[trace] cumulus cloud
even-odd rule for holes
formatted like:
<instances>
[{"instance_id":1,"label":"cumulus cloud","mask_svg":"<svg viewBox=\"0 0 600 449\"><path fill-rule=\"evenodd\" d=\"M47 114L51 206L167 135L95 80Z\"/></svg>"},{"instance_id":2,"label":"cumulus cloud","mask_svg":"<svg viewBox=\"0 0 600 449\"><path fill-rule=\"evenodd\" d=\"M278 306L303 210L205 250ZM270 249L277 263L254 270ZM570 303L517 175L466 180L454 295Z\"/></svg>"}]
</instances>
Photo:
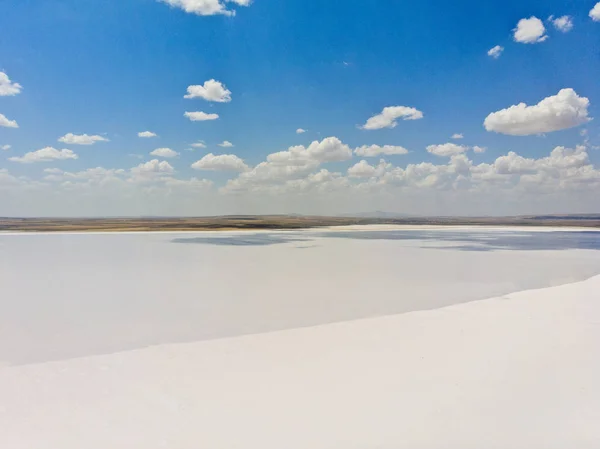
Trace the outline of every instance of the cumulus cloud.
<instances>
[{"instance_id":1,"label":"cumulus cloud","mask_svg":"<svg viewBox=\"0 0 600 449\"><path fill-rule=\"evenodd\" d=\"M574 149L559 146L552 151L549 157L539 159L525 158L514 152L509 152L507 155L497 158L493 165L495 172L502 175L516 175L543 174L555 177L560 171L567 170L577 170L590 165L589 162L589 157L584 146L579 146ZM567 173L562 174L567 176Z\"/></svg>"},{"instance_id":2,"label":"cumulus cloud","mask_svg":"<svg viewBox=\"0 0 600 449\"><path fill-rule=\"evenodd\" d=\"M600 21L600 2L598 2L592 9L589 14L590 17L595 21Z\"/></svg>"},{"instance_id":3,"label":"cumulus cloud","mask_svg":"<svg viewBox=\"0 0 600 449\"><path fill-rule=\"evenodd\" d=\"M464 137L465 136L461 133L456 133L451 136L452 139L463 139Z\"/></svg>"},{"instance_id":4,"label":"cumulus cloud","mask_svg":"<svg viewBox=\"0 0 600 449\"><path fill-rule=\"evenodd\" d=\"M297 134L302 134L306 132L307 131L301 128L298 128L296 131Z\"/></svg>"},{"instance_id":5,"label":"cumulus cloud","mask_svg":"<svg viewBox=\"0 0 600 449\"><path fill-rule=\"evenodd\" d=\"M385 107L380 114L378 114L368 119L366 123L360 128L367 130L375 130L385 128L393 128L397 126L397 119L408 120L417 120L423 118L423 113L415 108L403 106L392 106L390 107Z\"/></svg>"},{"instance_id":6,"label":"cumulus cloud","mask_svg":"<svg viewBox=\"0 0 600 449\"><path fill-rule=\"evenodd\" d=\"M219 115L214 113L209 114L204 112L198 111L196 112L185 112L184 115L186 117L190 120L193 121L206 121L215 120L219 118Z\"/></svg>"},{"instance_id":7,"label":"cumulus cloud","mask_svg":"<svg viewBox=\"0 0 600 449\"><path fill-rule=\"evenodd\" d=\"M22 87L19 83L12 82L6 73L0 70L0 96L13 96L18 94L22 91Z\"/></svg>"},{"instance_id":8,"label":"cumulus cloud","mask_svg":"<svg viewBox=\"0 0 600 449\"><path fill-rule=\"evenodd\" d=\"M486 147L476 146L474 146L473 149L474 152L477 153L484 153L487 149Z\"/></svg>"},{"instance_id":9,"label":"cumulus cloud","mask_svg":"<svg viewBox=\"0 0 600 449\"><path fill-rule=\"evenodd\" d=\"M14 120L10 120L4 115L0 113L0 127L17 128L19 127L16 121Z\"/></svg>"},{"instance_id":10,"label":"cumulus cloud","mask_svg":"<svg viewBox=\"0 0 600 449\"><path fill-rule=\"evenodd\" d=\"M209 180L192 177L191 179L185 180L173 178L165 178L164 183L165 187L171 188L182 189L190 191L205 190L209 189L213 186L213 182Z\"/></svg>"},{"instance_id":11,"label":"cumulus cloud","mask_svg":"<svg viewBox=\"0 0 600 449\"><path fill-rule=\"evenodd\" d=\"M202 141L199 141L199 142L191 144L192 147L197 148L206 148L206 144Z\"/></svg>"},{"instance_id":12,"label":"cumulus cloud","mask_svg":"<svg viewBox=\"0 0 600 449\"><path fill-rule=\"evenodd\" d=\"M314 163L321 164L319 163L344 161L352 158L352 151L348 145L344 144L336 137L329 137L319 141L313 141L308 147L300 146L302 145L290 147L287 151L283 151L270 154L267 158L267 161L274 164L294 166L303 165Z\"/></svg>"},{"instance_id":13,"label":"cumulus cloud","mask_svg":"<svg viewBox=\"0 0 600 449\"><path fill-rule=\"evenodd\" d=\"M447 143L439 145L430 145L426 148L428 152L437 156L444 157L450 157L454 155L462 154L469 150L469 147L452 143Z\"/></svg>"},{"instance_id":14,"label":"cumulus cloud","mask_svg":"<svg viewBox=\"0 0 600 449\"><path fill-rule=\"evenodd\" d=\"M179 155L179 153L169 148L160 148L153 150L150 154L150 155L159 157L168 158L173 158Z\"/></svg>"},{"instance_id":15,"label":"cumulus cloud","mask_svg":"<svg viewBox=\"0 0 600 449\"><path fill-rule=\"evenodd\" d=\"M504 50L504 47L500 46L501 45L496 45L496 46L487 51L488 56L493 57L491 58L497 59L500 57Z\"/></svg>"},{"instance_id":16,"label":"cumulus cloud","mask_svg":"<svg viewBox=\"0 0 600 449\"><path fill-rule=\"evenodd\" d=\"M483 213L491 212L512 214L530 211L532 202L542 208L565 207L569 210L592 210L597 201L595 194L600 188L600 170L591 163L585 145L572 148L556 147L546 157L530 158L512 152L489 162L476 164L464 154L456 154L437 163L425 162L396 166L381 160L378 165L360 161L343 174L320 168L317 161L288 161L288 165L266 161L230 180L219 192L229 195L251 195L251 203L272 210L280 199L285 207L326 202L356 208L356 204L377 204L382 201L408 201L406 210L413 213L440 213L440 203L447 203L451 207L444 212L465 213L482 213L481 206L490 205ZM56 168L44 171L45 178L41 180L14 176L0 168L0 189L23 189L24 198L31 199L34 191L47 192L51 181L53 192L76 194L83 192L88 201L97 194L117 200L130 196L136 205L143 198L152 202L153 208L159 206L158 197L164 195L168 202L167 210L181 206L181 196L189 194L189 200L196 204L199 199L195 193L211 188L211 181L199 179L178 179L173 176L174 170L167 162L155 160L129 170L96 168L73 173L65 172ZM104 214L123 214L121 209L109 209ZM225 209L217 213L240 213L235 209ZM472 205L457 212L458 203ZM424 210L411 209L415 206L425 205ZM65 203L67 197L53 194ZM319 213L318 207L306 213ZM215 198L209 198L211 202L222 203ZM426 206L433 199L433 205ZM237 204L248 202L233 201Z\"/></svg>"},{"instance_id":17,"label":"cumulus cloud","mask_svg":"<svg viewBox=\"0 0 600 449\"><path fill-rule=\"evenodd\" d=\"M409 151L405 148L401 146L385 145L384 146L374 145L366 146L366 145L355 149L354 153L359 156L366 157L376 157L382 155L403 155L408 153Z\"/></svg>"},{"instance_id":18,"label":"cumulus cloud","mask_svg":"<svg viewBox=\"0 0 600 449\"><path fill-rule=\"evenodd\" d=\"M514 30L514 41L521 43L532 44L542 42L548 38L545 27L542 21L536 17L533 16L528 19L521 19Z\"/></svg>"},{"instance_id":19,"label":"cumulus cloud","mask_svg":"<svg viewBox=\"0 0 600 449\"><path fill-rule=\"evenodd\" d=\"M291 147L287 150L269 154L266 161L243 173L237 178L229 181L222 191L226 193L235 193L258 189L273 184L279 184L309 176L320 164L329 162L344 161L352 158L352 151L349 146L343 143L336 137L329 137L320 141L314 141L307 147L299 145Z\"/></svg>"},{"instance_id":20,"label":"cumulus cloud","mask_svg":"<svg viewBox=\"0 0 600 449\"><path fill-rule=\"evenodd\" d=\"M453 155L447 165L436 165L427 163L411 164L404 169L398 167L386 170L380 181L408 187L445 189L455 190L466 187L487 192L490 188L507 188L526 191L561 191L580 188L587 189L600 185L600 171L594 168L590 163L588 155L584 146L579 146L574 149L556 147L548 157L537 159L525 158L513 152L498 158L491 164L485 163L476 165L463 154Z\"/></svg>"},{"instance_id":21,"label":"cumulus cloud","mask_svg":"<svg viewBox=\"0 0 600 449\"><path fill-rule=\"evenodd\" d=\"M14 187L18 186L21 183L19 179L9 173L8 170L4 169L0 169L0 189Z\"/></svg>"},{"instance_id":22,"label":"cumulus cloud","mask_svg":"<svg viewBox=\"0 0 600 449\"><path fill-rule=\"evenodd\" d=\"M45 173L52 174L62 174L63 172L63 170L56 168L46 168L42 171Z\"/></svg>"},{"instance_id":23,"label":"cumulus cloud","mask_svg":"<svg viewBox=\"0 0 600 449\"><path fill-rule=\"evenodd\" d=\"M126 171L122 169L106 169L102 167L94 167L96 168L91 168L78 172L69 172L56 168L52 168L44 169L44 173L48 174L44 178L44 180L52 182L77 181L86 181L92 183L104 183L110 178L114 178L125 175Z\"/></svg>"},{"instance_id":24,"label":"cumulus cloud","mask_svg":"<svg viewBox=\"0 0 600 449\"><path fill-rule=\"evenodd\" d=\"M225 2L234 3L240 6L248 6L251 4L251 0L158 0L173 7L179 8L188 13L191 13L202 16L219 15L234 16L236 11L228 9Z\"/></svg>"},{"instance_id":25,"label":"cumulus cloud","mask_svg":"<svg viewBox=\"0 0 600 449\"><path fill-rule=\"evenodd\" d=\"M362 160L356 164L348 169L348 174L350 177L363 178L368 178L374 176L376 169L372 166L365 160Z\"/></svg>"},{"instance_id":26,"label":"cumulus cloud","mask_svg":"<svg viewBox=\"0 0 600 449\"><path fill-rule=\"evenodd\" d=\"M201 98L208 101L225 103L231 101L231 96L232 92L225 87L221 82L212 79L207 81L202 85L190 85L187 89L187 94L183 97L187 99Z\"/></svg>"},{"instance_id":27,"label":"cumulus cloud","mask_svg":"<svg viewBox=\"0 0 600 449\"><path fill-rule=\"evenodd\" d=\"M69 133L59 138L58 141L64 143L68 144L81 145L92 145L98 142L105 142L110 140L98 135L90 135L84 134L80 135L76 135L72 133Z\"/></svg>"},{"instance_id":28,"label":"cumulus cloud","mask_svg":"<svg viewBox=\"0 0 600 449\"><path fill-rule=\"evenodd\" d=\"M0 146L0 150L7 151L11 149L11 145L7 145L9 144Z\"/></svg>"},{"instance_id":29,"label":"cumulus cloud","mask_svg":"<svg viewBox=\"0 0 600 449\"><path fill-rule=\"evenodd\" d=\"M149 131L143 131L145 132L140 132L138 133L138 137L143 138L148 138L157 137L157 134L153 132Z\"/></svg>"},{"instance_id":30,"label":"cumulus cloud","mask_svg":"<svg viewBox=\"0 0 600 449\"><path fill-rule=\"evenodd\" d=\"M249 168L242 159L235 155L231 154L216 155L210 153L190 166L196 170L223 171L244 172L248 170Z\"/></svg>"},{"instance_id":31,"label":"cumulus cloud","mask_svg":"<svg viewBox=\"0 0 600 449\"><path fill-rule=\"evenodd\" d=\"M568 88L560 90L557 95L548 97L541 101L537 105L529 106L523 103L492 113L485 119L484 124L486 130L503 134L519 136L532 135L562 130L578 126L588 122L592 119L588 116L589 99L584 97L579 97L573 89Z\"/></svg>"},{"instance_id":32,"label":"cumulus cloud","mask_svg":"<svg viewBox=\"0 0 600 449\"><path fill-rule=\"evenodd\" d=\"M564 33L571 31L573 27L573 17L566 15L561 17L555 18L551 15L549 19L556 29Z\"/></svg>"},{"instance_id":33,"label":"cumulus cloud","mask_svg":"<svg viewBox=\"0 0 600 449\"><path fill-rule=\"evenodd\" d=\"M318 167L318 163L312 162L299 165L283 165L271 162L263 162L247 172L241 173L239 177L228 181L226 185L221 191L224 193L235 193L259 189L265 186L277 185L296 179L302 179L309 175Z\"/></svg>"},{"instance_id":34,"label":"cumulus cloud","mask_svg":"<svg viewBox=\"0 0 600 449\"><path fill-rule=\"evenodd\" d=\"M227 148L234 147L234 144L226 140L219 144L218 145L218 146Z\"/></svg>"},{"instance_id":35,"label":"cumulus cloud","mask_svg":"<svg viewBox=\"0 0 600 449\"><path fill-rule=\"evenodd\" d=\"M58 150L52 147L45 147L45 148L32 152L27 153L21 157L13 157L9 158L10 161L15 162L29 164L29 163L46 162L58 160L78 159L78 155L72 151L67 149Z\"/></svg>"},{"instance_id":36,"label":"cumulus cloud","mask_svg":"<svg viewBox=\"0 0 600 449\"><path fill-rule=\"evenodd\" d=\"M130 169L131 179L134 182L142 182L171 175L175 172L174 168L166 161L160 161L156 158L145 163L142 163L137 166Z\"/></svg>"},{"instance_id":37,"label":"cumulus cloud","mask_svg":"<svg viewBox=\"0 0 600 449\"><path fill-rule=\"evenodd\" d=\"M374 166L370 165L366 160L362 160L353 166L349 168L347 172L349 177L354 178L370 178L378 176L382 176L386 171L392 168L392 164L387 163L384 159L381 159L378 166Z\"/></svg>"},{"instance_id":38,"label":"cumulus cloud","mask_svg":"<svg viewBox=\"0 0 600 449\"><path fill-rule=\"evenodd\" d=\"M44 181L56 183L61 187L73 191L80 191L85 188L91 193L90 188L104 188L109 187L118 188L113 192L123 195L124 189L138 184L151 186L144 188L144 192L153 194L162 193L166 194L175 193L191 193L210 188L213 183L208 180L195 178L187 179L179 179L172 177L176 170L166 161L153 160L132 168L128 171L121 169L108 169L101 167L92 168L77 172L69 172L54 168L44 170L45 176Z\"/></svg>"},{"instance_id":39,"label":"cumulus cloud","mask_svg":"<svg viewBox=\"0 0 600 449\"><path fill-rule=\"evenodd\" d=\"M231 180L220 191L225 194L282 195L300 195L312 192L319 195L335 192L348 198L358 195L400 192L405 196L426 191L450 192L454 191L489 194L501 194L505 191L512 191L518 195L525 193L581 191L588 192L600 187L600 171L591 164L584 145L574 148L556 147L549 156L538 159L529 159L512 152L498 158L491 163L474 164L464 153L451 155L447 163L439 165L427 162L409 164L405 167L394 166L381 159L377 166L363 160L348 169L347 176L322 169L316 172L318 165L276 165L267 161Z\"/></svg>"}]
</instances>

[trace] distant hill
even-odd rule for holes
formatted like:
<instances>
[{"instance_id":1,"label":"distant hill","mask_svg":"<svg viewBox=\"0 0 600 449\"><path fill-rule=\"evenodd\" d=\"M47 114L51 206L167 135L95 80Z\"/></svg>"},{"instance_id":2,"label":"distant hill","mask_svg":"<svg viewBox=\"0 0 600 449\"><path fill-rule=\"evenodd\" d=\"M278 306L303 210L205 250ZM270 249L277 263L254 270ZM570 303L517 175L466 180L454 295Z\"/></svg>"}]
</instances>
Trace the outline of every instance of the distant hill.
<instances>
[{"instance_id":1,"label":"distant hill","mask_svg":"<svg viewBox=\"0 0 600 449\"><path fill-rule=\"evenodd\" d=\"M402 218L407 218L413 216L409 214L398 213L394 212L378 211L374 211L372 212L350 213L339 215L341 217L364 218L379 218L383 219Z\"/></svg>"}]
</instances>

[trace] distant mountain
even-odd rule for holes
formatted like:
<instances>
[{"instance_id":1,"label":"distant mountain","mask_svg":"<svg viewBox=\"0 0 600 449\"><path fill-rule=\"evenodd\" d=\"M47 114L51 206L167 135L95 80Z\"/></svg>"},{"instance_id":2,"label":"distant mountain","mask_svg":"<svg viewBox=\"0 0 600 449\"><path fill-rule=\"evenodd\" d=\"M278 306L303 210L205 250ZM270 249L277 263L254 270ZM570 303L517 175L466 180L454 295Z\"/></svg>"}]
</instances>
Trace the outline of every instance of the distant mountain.
<instances>
[{"instance_id":1,"label":"distant mountain","mask_svg":"<svg viewBox=\"0 0 600 449\"><path fill-rule=\"evenodd\" d=\"M381 219L390 218L407 218L412 216L407 214L392 212L380 211L371 211L373 212L350 213L339 215L341 217L364 218L383 218Z\"/></svg>"}]
</instances>

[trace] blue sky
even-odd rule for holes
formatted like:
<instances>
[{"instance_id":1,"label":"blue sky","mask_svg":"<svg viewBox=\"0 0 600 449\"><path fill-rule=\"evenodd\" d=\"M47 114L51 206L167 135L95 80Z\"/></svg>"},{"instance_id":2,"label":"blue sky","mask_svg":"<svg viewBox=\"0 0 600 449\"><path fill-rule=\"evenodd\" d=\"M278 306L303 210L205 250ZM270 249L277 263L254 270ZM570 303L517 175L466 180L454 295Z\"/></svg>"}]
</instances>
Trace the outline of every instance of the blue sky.
<instances>
[{"instance_id":1,"label":"blue sky","mask_svg":"<svg viewBox=\"0 0 600 449\"><path fill-rule=\"evenodd\" d=\"M239 212L323 212L325 197L340 198L333 185L295 199L292 187L281 191L281 180L272 183L276 190L250 188L235 199L221 188L238 175L229 171L195 170L190 166L208 153L238 155L251 170L273 153L334 136L352 149L364 145L389 145L406 147L408 155L383 155L387 163L399 168L426 163L445 165L450 162L426 150L429 145L450 144L487 147L486 153L465 152L472 164L491 163L512 151L527 159L540 160L558 146L584 146L588 166L595 170L600 162L600 127L596 119L548 132L516 136L486 130L483 124L489 114L523 102L532 106L568 87L589 100L587 119L597 117L600 100L600 23L589 16L595 1L388 1L356 1L256 0L245 6L230 2L223 4L236 15L199 15L158 0L26 0L0 5L0 70L22 87L20 94L0 96L0 114L18 122L19 128L0 127L0 146L11 145L11 149L0 152L0 169L15 182L0 191L0 215L77 214L128 214L126 195L88 190L85 199L73 192L63 192L60 179L46 180L44 169L55 168L72 174L96 167L127 170L156 158L148 153L157 148L170 148L180 154L169 160L174 179L187 180L193 177L214 182L209 192L186 192L196 198L171 210L151 209L147 183L136 192L132 214L151 212L190 214ZM421 182L399 186L397 191L375 191L354 203L350 194L331 213L359 211L373 205L392 210L435 215L438 198L448 195L473 202L471 206L438 212L478 214L486 188L458 189L445 180L432 189ZM523 213L530 204L540 204L535 195L544 196L544 212L559 212L571 208L598 212L599 200L582 202L580 193L558 192L524 192L534 197L517 207L525 185L511 175L513 198L493 191L488 198L503 199L503 213ZM371 130L358 128L387 106L407 106L423 112L422 120L399 120L396 127ZM339 173L353 189L362 184L384 184L382 175L350 177L347 170L363 158L355 156L315 165L313 172ZM232 92L231 103L183 98L189 85L201 85L214 78ZM518 43L513 33L519 21L535 16L543 22L547 39L537 43ZM46 147L72 150L79 158L26 164L9 160ZM104 136L110 141L84 146L56 142L67 133ZM219 114L219 120L192 122L183 116L185 110ZM547 17L569 16L574 28L560 32ZM159 203L172 205L180 200L177 193L162 192ZM415 206L423 195L436 200L423 210ZM496 44L505 48L498 59L487 54ZM157 138L141 139L136 133L148 130L158 134ZM201 139L208 148L184 151ZM224 139L235 144L231 149L217 146ZM588 178L582 188L587 191L596 187ZM164 188L164 177L157 177L156 189ZM566 183L562 174L555 179L557 187ZM366 161L374 167L379 163L379 157ZM450 139L454 133L464 134L464 139ZM47 191L57 192L49 202ZM580 199L574 207L571 194ZM62 202L72 198L68 208Z\"/></svg>"}]
</instances>

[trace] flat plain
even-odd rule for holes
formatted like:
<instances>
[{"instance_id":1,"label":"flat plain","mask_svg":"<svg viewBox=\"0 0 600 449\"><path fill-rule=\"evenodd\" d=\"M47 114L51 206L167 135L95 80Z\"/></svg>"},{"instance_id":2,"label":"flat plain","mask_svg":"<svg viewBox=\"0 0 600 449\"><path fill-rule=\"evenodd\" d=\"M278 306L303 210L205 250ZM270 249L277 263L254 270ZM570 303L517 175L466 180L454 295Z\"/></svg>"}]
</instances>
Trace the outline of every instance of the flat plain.
<instances>
[{"instance_id":1,"label":"flat plain","mask_svg":"<svg viewBox=\"0 0 600 449\"><path fill-rule=\"evenodd\" d=\"M35 232L76 232L163 231L240 230L275 229L306 229L320 227L360 225L383 225L428 226L434 225L459 226L523 226L546 227L577 227L596 228L600 227L600 214L582 214L580 215L550 215L502 217L379 217L365 216L358 217L346 216L331 217L323 216L281 215L197 217L93 218L0 218L0 231Z\"/></svg>"}]
</instances>

